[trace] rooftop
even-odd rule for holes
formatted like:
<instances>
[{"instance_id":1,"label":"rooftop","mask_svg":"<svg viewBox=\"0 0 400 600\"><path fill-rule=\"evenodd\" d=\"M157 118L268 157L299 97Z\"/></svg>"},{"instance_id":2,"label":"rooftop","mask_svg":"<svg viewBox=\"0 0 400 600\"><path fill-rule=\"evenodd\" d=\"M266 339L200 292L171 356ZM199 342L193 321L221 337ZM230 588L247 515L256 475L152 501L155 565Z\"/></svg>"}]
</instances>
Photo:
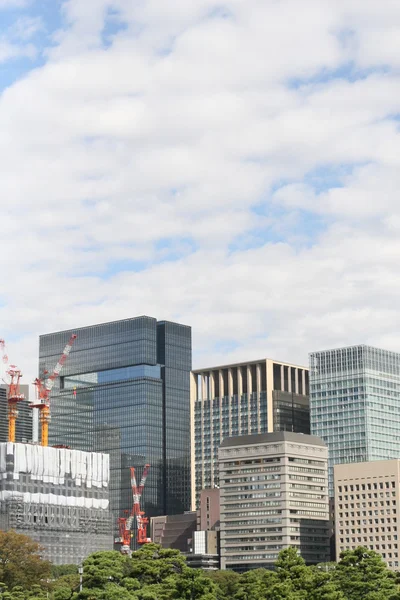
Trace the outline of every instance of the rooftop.
<instances>
[{"instance_id":1,"label":"rooftop","mask_svg":"<svg viewBox=\"0 0 400 600\"><path fill-rule=\"evenodd\" d=\"M300 365L278 360L267 358L261 358L257 360L246 361L221 365L212 366L207 368L193 369L191 373L199 374L216 370L238 367L250 365L254 365L262 363L266 363L267 361L271 361L276 364L286 366L303 369L306 371L310 370L308 366Z\"/></svg>"},{"instance_id":2,"label":"rooftop","mask_svg":"<svg viewBox=\"0 0 400 600\"><path fill-rule=\"evenodd\" d=\"M313 445L326 447L325 442L320 438L316 436L304 434L283 431L281 432L265 433L230 437L223 440L221 447L245 446L252 445L256 445L268 443L274 443L283 441L301 443L308 445Z\"/></svg>"}]
</instances>

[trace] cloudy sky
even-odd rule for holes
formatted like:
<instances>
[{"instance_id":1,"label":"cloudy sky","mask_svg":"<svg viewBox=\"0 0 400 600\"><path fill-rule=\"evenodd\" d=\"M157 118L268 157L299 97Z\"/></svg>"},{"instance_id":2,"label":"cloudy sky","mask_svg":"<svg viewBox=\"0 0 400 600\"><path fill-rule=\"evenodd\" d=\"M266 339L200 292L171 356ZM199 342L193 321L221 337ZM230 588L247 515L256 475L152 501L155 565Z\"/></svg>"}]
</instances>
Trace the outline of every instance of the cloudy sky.
<instances>
[{"instance_id":1,"label":"cloudy sky","mask_svg":"<svg viewBox=\"0 0 400 600\"><path fill-rule=\"evenodd\" d=\"M400 2L396 0L69 0L0 0L0 207L1 241L0 336L8 340L10 358L32 376L35 372L39 333L146 314L192 325L195 367L266 356L306 364L308 351L362 342L400 351L400 168Z\"/></svg>"}]
</instances>

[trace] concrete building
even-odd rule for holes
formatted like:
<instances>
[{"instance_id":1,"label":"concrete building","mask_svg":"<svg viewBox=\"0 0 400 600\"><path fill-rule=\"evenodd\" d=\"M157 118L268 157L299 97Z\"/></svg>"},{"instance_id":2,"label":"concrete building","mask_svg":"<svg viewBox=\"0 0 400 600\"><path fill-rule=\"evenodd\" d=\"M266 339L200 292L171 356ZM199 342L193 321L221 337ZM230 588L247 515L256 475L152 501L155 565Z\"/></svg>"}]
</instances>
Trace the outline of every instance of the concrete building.
<instances>
[{"instance_id":1,"label":"concrete building","mask_svg":"<svg viewBox=\"0 0 400 600\"><path fill-rule=\"evenodd\" d=\"M52 394L52 418L49 431L50 443L67 445L81 450L107 452L110 456L110 501L114 521L132 508L132 495L129 466L136 467L138 480L146 463L151 465L142 500L142 507L148 516L179 514L190 509L190 399L191 327L143 316L124 320L40 336L39 353L39 372L53 367L71 333L77 333L77 338L59 379L55 383Z\"/></svg>"},{"instance_id":2,"label":"concrete building","mask_svg":"<svg viewBox=\"0 0 400 600\"><path fill-rule=\"evenodd\" d=\"M400 564L399 551L400 479L400 460L389 460L337 465L334 466L335 498L335 525L336 553L337 557L346 549L354 549L360 546L364 546L379 553L390 568L398 572Z\"/></svg>"},{"instance_id":3,"label":"concrete building","mask_svg":"<svg viewBox=\"0 0 400 600\"><path fill-rule=\"evenodd\" d=\"M327 444L329 451L329 477L330 495L333 496L333 468L335 464L359 462L396 458L400 456L400 354L364 345L310 353L310 409L311 433L322 438Z\"/></svg>"},{"instance_id":4,"label":"concrete building","mask_svg":"<svg viewBox=\"0 0 400 600\"><path fill-rule=\"evenodd\" d=\"M91 553L100 550L111 550L113 546L112 525L109 507L109 458L107 454L88 453L63 449L24 444L0 443L0 529L5 530L11 529L31 537L44 547L44 557L55 564L81 563L83 559Z\"/></svg>"},{"instance_id":5,"label":"concrete building","mask_svg":"<svg viewBox=\"0 0 400 600\"><path fill-rule=\"evenodd\" d=\"M197 524L197 529L200 531L206 531L219 530L220 526L220 491L217 487L213 489L205 489L200 492L200 502L199 509L197 512L198 517Z\"/></svg>"},{"instance_id":6,"label":"concrete building","mask_svg":"<svg viewBox=\"0 0 400 600\"><path fill-rule=\"evenodd\" d=\"M189 566L193 568L200 568L204 570L218 570L220 567L220 535L219 531L214 531L200 530L193 533L191 544L189 546L189 551L186 555L186 559Z\"/></svg>"},{"instance_id":7,"label":"concrete building","mask_svg":"<svg viewBox=\"0 0 400 600\"><path fill-rule=\"evenodd\" d=\"M199 494L202 489L215 487L219 485L218 470L218 448L225 437L280 431L291 431L310 434L308 387L308 369L268 359L262 359L257 361L213 367L193 371L191 375L192 483L192 509L199 506Z\"/></svg>"},{"instance_id":8,"label":"concrete building","mask_svg":"<svg viewBox=\"0 0 400 600\"><path fill-rule=\"evenodd\" d=\"M152 541L159 544L164 548L178 549L185 554L188 564L194 568L201 568L205 570L212 570L219 569L220 561L219 543L220 509L220 496L219 489L210 489L201 491L199 510L177 515L155 517L151 518L151 535Z\"/></svg>"},{"instance_id":9,"label":"concrete building","mask_svg":"<svg viewBox=\"0 0 400 600\"><path fill-rule=\"evenodd\" d=\"M327 447L318 437L288 432L257 434L224 439L219 452L221 519L221 568L242 571L260 567L271 568L282 549L292 546L296 548L309 565L328 561L330 556L329 536L330 538L327 468Z\"/></svg>"},{"instance_id":10,"label":"concrete building","mask_svg":"<svg viewBox=\"0 0 400 600\"><path fill-rule=\"evenodd\" d=\"M20 385L20 392L26 397L23 401L18 403L18 410L19 414L16 423L16 442L27 442L32 441L33 437L32 433L33 412L29 405L29 385ZM0 442L8 442L8 417L7 394L7 385L0 385Z\"/></svg>"},{"instance_id":11,"label":"concrete building","mask_svg":"<svg viewBox=\"0 0 400 600\"><path fill-rule=\"evenodd\" d=\"M184 553L188 552L188 548L192 542L193 534L197 528L197 512L187 512L187 513L176 515L152 517L150 521L151 538L153 542L159 544L164 548L177 549Z\"/></svg>"}]
</instances>

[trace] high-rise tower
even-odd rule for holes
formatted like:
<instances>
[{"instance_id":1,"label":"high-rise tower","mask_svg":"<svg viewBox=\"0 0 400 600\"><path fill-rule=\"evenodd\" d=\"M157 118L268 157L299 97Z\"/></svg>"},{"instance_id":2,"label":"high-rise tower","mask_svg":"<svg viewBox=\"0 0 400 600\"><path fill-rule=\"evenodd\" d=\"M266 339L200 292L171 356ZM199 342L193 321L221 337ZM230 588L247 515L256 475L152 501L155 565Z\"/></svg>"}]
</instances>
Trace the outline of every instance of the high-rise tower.
<instances>
[{"instance_id":1,"label":"high-rise tower","mask_svg":"<svg viewBox=\"0 0 400 600\"><path fill-rule=\"evenodd\" d=\"M329 473L330 495L333 496L333 468L335 464L351 463L396 458L400 457L400 354L385 350L363 345L310 353L310 409L311 433L322 438L327 444L329 451Z\"/></svg>"},{"instance_id":2,"label":"high-rise tower","mask_svg":"<svg viewBox=\"0 0 400 600\"><path fill-rule=\"evenodd\" d=\"M180 513L190 508L190 405L191 331L190 327L170 322L158 322L153 318L143 316L135 318L40 336L40 372L54 365L71 332L77 333L77 338L61 376L56 382L52 394L52 419L49 432L50 443L67 445L72 448L109 453L110 457L110 502L115 519L133 506L129 467L136 467L139 478L145 464L150 463L151 467L143 497L143 507L148 516Z\"/></svg>"}]
</instances>

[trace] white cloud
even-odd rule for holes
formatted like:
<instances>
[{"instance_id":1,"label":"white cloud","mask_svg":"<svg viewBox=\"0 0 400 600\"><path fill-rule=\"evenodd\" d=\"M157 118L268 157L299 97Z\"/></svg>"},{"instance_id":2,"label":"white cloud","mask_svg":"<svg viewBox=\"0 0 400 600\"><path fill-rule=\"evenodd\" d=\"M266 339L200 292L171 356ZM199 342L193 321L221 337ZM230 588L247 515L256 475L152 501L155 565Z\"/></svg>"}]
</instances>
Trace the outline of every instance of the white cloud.
<instances>
[{"instance_id":1,"label":"white cloud","mask_svg":"<svg viewBox=\"0 0 400 600\"><path fill-rule=\"evenodd\" d=\"M400 213L397 197L399 186L399 123L391 117L400 113L398 58L393 30L400 17L400 4L385 0L377 7L374 1L286 0L228 0L222 5L211 0L132 3L128 0L70 0L64 3L65 28L54 35L58 45L49 49L47 63L5 90L0 98L1 216L4 252L0 256L3 284L0 297L1 336L21 336L12 346L13 358L33 377L38 333L142 314L180 320L193 326L196 365L268 355L304 363L310 350L347 343L370 342L398 349L398 277ZM125 27L113 30L108 48L102 42L105 20L110 9ZM328 73L345 72L352 65L352 78L330 78ZM33 23L19 31L34 32ZM222 353L223 345L235 349Z\"/></svg>"},{"instance_id":2,"label":"white cloud","mask_svg":"<svg viewBox=\"0 0 400 600\"><path fill-rule=\"evenodd\" d=\"M0 0L0 10L2 9L17 8L21 8L25 7L30 4L31 0Z\"/></svg>"}]
</instances>

